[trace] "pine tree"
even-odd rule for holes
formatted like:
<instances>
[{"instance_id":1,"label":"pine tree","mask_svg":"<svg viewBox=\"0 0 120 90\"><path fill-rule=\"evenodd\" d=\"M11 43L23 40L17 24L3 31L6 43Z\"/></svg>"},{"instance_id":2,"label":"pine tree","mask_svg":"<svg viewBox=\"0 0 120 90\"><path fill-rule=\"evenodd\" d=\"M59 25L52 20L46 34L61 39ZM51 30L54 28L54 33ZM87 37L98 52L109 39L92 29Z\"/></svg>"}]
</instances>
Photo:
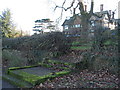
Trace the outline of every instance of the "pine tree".
<instances>
[{"instance_id":1,"label":"pine tree","mask_svg":"<svg viewBox=\"0 0 120 90\"><path fill-rule=\"evenodd\" d=\"M9 38L13 36L13 32L15 31L15 27L12 21L11 14L11 13L10 9L7 9L3 11L2 14L1 16L0 14L0 31L2 31L2 37L8 37Z\"/></svg>"}]
</instances>

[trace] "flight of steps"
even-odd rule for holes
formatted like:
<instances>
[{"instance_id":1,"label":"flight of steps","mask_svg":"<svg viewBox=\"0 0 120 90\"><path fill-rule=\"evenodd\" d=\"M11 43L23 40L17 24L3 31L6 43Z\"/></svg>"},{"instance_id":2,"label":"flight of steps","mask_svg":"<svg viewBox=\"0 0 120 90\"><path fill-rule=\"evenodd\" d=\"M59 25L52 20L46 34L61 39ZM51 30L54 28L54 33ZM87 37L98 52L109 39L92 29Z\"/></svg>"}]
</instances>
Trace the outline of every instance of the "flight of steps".
<instances>
[{"instance_id":1,"label":"flight of steps","mask_svg":"<svg viewBox=\"0 0 120 90\"><path fill-rule=\"evenodd\" d=\"M3 74L2 77L2 79L10 83L10 84L15 86L19 88L31 88L33 86L31 84L18 78L8 74Z\"/></svg>"}]
</instances>

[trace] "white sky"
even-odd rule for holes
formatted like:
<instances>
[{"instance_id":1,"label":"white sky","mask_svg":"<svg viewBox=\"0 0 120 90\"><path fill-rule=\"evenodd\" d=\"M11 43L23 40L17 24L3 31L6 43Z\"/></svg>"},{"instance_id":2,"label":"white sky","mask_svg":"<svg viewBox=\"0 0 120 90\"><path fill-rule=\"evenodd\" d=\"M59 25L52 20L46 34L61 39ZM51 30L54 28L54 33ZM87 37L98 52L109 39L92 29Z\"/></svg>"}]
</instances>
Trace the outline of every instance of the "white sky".
<instances>
[{"instance_id":1,"label":"white sky","mask_svg":"<svg viewBox=\"0 0 120 90\"><path fill-rule=\"evenodd\" d=\"M38 19L49 18L53 20L57 19L60 15L61 9L57 9L54 13L53 10L54 4L49 1L53 1L56 2L57 5L61 5L63 1L64 0L0 0L0 15L1 13L4 9L9 8L11 10L12 14L12 18L15 24L17 25L18 29L21 29L25 31L26 30L32 32L32 27L34 27L34 21ZM104 4L104 10L114 10L118 8L118 1L120 1L120 0L94 0L94 11L99 11L100 9L100 4ZM69 12L65 12L64 15L63 20L68 16L70 16L70 12L68 11ZM87 3L88 5L88 9L90 5L90 1L92 0L85 0ZM72 0L68 0L69 2ZM117 15L116 13L116 17L117 19Z\"/></svg>"}]
</instances>

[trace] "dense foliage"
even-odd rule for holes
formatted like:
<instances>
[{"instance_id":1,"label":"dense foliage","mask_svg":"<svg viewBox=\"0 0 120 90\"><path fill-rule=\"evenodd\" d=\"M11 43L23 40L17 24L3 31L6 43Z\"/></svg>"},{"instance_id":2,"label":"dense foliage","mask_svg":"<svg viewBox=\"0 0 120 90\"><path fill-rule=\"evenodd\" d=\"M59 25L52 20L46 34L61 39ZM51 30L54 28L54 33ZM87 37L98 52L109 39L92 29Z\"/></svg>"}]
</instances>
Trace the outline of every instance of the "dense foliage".
<instances>
[{"instance_id":1,"label":"dense foliage","mask_svg":"<svg viewBox=\"0 0 120 90\"><path fill-rule=\"evenodd\" d=\"M16 27L12 20L12 16L11 18L12 15L10 9L7 9L3 11L2 14L1 16L0 14L0 30L2 33L2 37L6 37L10 38L11 37L15 37L21 34L19 33L21 32L16 31Z\"/></svg>"},{"instance_id":2,"label":"dense foliage","mask_svg":"<svg viewBox=\"0 0 120 90\"><path fill-rule=\"evenodd\" d=\"M27 57L32 64L31 60L32 61L42 60L45 57L56 57L60 55L68 53L70 49L70 44L69 46L66 44L71 42L67 37L66 39L65 35L59 32L53 32L55 33L51 33L42 35L34 35L30 37L26 37L14 38L3 38L3 49L13 49L21 51L25 52L24 53L25 57Z\"/></svg>"}]
</instances>

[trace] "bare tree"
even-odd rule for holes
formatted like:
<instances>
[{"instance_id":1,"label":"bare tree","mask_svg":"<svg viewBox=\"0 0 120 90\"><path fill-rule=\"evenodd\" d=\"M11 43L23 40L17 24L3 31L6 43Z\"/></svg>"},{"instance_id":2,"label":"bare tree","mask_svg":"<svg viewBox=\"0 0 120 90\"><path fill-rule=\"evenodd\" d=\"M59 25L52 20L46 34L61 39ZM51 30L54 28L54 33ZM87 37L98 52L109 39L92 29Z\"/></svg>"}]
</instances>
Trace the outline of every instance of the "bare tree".
<instances>
[{"instance_id":1,"label":"bare tree","mask_svg":"<svg viewBox=\"0 0 120 90\"><path fill-rule=\"evenodd\" d=\"M80 12L81 16L81 23L82 27L81 32L81 38L85 40L86 42L88 39L88 30L89 26L88 28L89 24L89 19L90 19L92 15L96 15L93 13L94 2L95 1L91 0L91 7L89 12L87 12L87 9L86 11L85 6L83 2L85 0L72 0L72 1L69 7L66 8L64 7L67 0L63 0L65 1L61 4L63 5L61 6L56 5L55 10L58 8L62 8L61 17L62 15L63 10L67 11L68 10L72 8L73 8L73 7L75 4L76 1L77 3L78 4L74 7L74 11L75 10L78 8Z\"/></svg>"}]
</instances>

